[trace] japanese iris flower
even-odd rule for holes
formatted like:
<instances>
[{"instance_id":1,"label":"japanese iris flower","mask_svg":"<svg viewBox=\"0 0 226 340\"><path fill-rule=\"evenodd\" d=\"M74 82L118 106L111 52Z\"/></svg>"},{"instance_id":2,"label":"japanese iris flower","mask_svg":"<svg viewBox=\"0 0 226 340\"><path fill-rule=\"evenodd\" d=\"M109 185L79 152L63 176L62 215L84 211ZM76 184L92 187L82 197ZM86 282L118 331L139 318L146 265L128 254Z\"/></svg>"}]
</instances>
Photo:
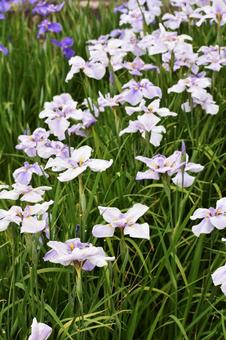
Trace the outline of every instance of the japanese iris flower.
<instances>
[{"instance_id":1,"label":"japanese iris flower","mask_svg":"<svg viewBox=\"0 0 226 340\"><path fill-rule=\"evenodd\" d=\"M41 167L38 164L38 163L31 164L27 162L25 162L23 166L17 169L13 172L13 177L16 183L21 183L19 184L28 185L31 181L33 173L34 174L41 176L44 174L47 176L43 171Z\"/></svg>"},{"instance_id":2,"label":"japanese iris flower","mask_svg":"<svg viewBox=\"0 0 226 340\"><path fill-rule=\"evenodd\" d=\"M32 186L28 185L29 186L18 183L16 183L12 185L13 189L11 190L5 190L10 188L8 187L10 186L4 186L4 190L1 191L0 192L0 199L3 199L16 200L21 196L20 200L26 202L35 203L39 202L43 200L43 196L46 190L50 190L53 188L46 186L42 186L34 188ZM0 185L0 190L1 190L1 186Z\"/></svg>"},{"instance_id":3,"label":"japanese iris flower","mask_svg":"<svg viewBox=\"0 0 226 340\"><path fill-rule=\"evenodd\" d=\"M86 271L90 271L94 269L95 266L102 267L107 265L107 261L112 261L116 258L112 257L107 257L102 247L98 247L94 246L90 243L82 243L78 237L74 239L70 239L65 242L50 241L47 243L50 248L53 248L49 251L48 251L44 257L44 261L49 261L53 263L58 263L64 266L73 265L79 266Z\"/></svg>"},{"instance_id":4,"label":"japanese iris flower","mask_svg":"<svg viewBox=\"0 0 226 340\"><path fill-rule=\"evenodd\" d=\"M76 108L77 104L68 93L64 93L53 97L53 102L46 102L44 105L44 109L39 115L40 118L45 118L45 122L47 123L52 134L60 140L65 139L65 133L70 125L69 119L82 120L83 116L82 110Z\"/></svg>"},{"instance_id":5,"label":"japanese iris flower","mask_svg":"<svg viewBox=\"0 0 226 340\"><path fill-rule=\"evenodd\" d=\"M29 340L47 340L51 334L52 332L52 328L49 326L43 323L38 322L36 318L34 318L31 327L31 334L28 339Z\"/></svg>"},{"instance_id":6,"label":"japanese iris flower","mask_svg":"<svg viewBox=\"0 0 226 340\"><path fill-rule=\"evenodd\" d=\"M121 136L126 133L135 133L139 131L144 139L146 135L146 132L151 134L150 135L150 143L154 145L155 146L159 146L161 141L163 137L163 133L167 132L166 131L163 125L156 126L160 120L158 117L151 113L146 113L138 117L138 119L134 121L129 121L129 126L121 131L120 130L119 136Z\"/></svg>"},{"instance_id":7,"label":"japanese iris flower","mask_svg":"<svg viewBox=\"0 0 226 340\"><path fill-rule=\"evenodd\" d=\"M209 209L201 208L197 209L194 213L190 218L191 220L202 219L202 221L198 224L192 227L192 231L197 237L201 234L208 234L210 233L216 228L220 230L226 228L226 198L222 198L216 202L216 208L210 207Z\"/></svg>"},{"instance_id":8,"label":"japanese iris flower","mask_svg":"<svg viewBox=\"0 0 226 340\"><path fill-rule=\"evenodd\" d=\"M73 78L73 75L80 72L82 69L86 76L99 80L103 78L105 74L106 70L106 66L102 63L98 61L99 62L92 61L92 60L87 62L82 58L78 56L74 56L76 57L72 57L69 61L69 65L71 66L71 70L69 72L66 77L66 82L67 82Z\"/></svg>"},{"instance_id":9,"label":"japanese iris flower","mask_svg":"<svg viewBox=\"0 0 226 340\"><path fill-rule=\"evenodd\" d=\"M125 213L122 213L118 208L112 207L105 207L99 206L98 208L100 213L108 224L99 224L94 226L92 230L92 235L98 238L109 237L113 236L116 228L123 230L124 235L128 235L133 238L149 239L150 237L149 225L146 223L140 224L136 222L141 216L145 214L148 209L147 205L139 204L140 203L132 205L134 206Z\"/></svg>"},{"instance_id":10,"label":"japanese iris flower","mask_svg":"<svg viewBox=\"0 0 226 340\"><path fill-rule=\"evenodd\" d=\"M48 226L48 222L46 221L46 217L45 213L48 211L49 206L53 204L53 200L48 202L45 202L41 204L36 204L32 206L26 206L24 210L18 206L12 206L8 211L6 210L0 209L0 231L3 231L7 229L10 223L16 223L17 225L21 225L21 233L37 233L43 230Z\"/></svg>"},{"instance_id":11,"label":"japanese iris flower","mask_svg":"<svg viewBox=\"0 0 226 340\"><path fill-rule=\"evenodd\" d=\"M226 294L226 263L225 265L220 267L211 275L212 277L213 282L215 286L220 285L221 285L221 289L225 296Z\"/></svg>"},{"instance_id":12,"label":"japanese iris flower","mask_svg":"<svg viewBox=\"0 0 226 340\"><path fill-rule=\"evenodd\" d=\"M172 179L173 183L181 187L188 187L192 185L196 177L190 175L188 172L192 172L196 173L202 171L204 167L199 164L188 162L188 156L186 153L183 160L183 154L181 151L175 151L172 155L167 158L163 155L157 155L151 158L141 156L137 156L136 159L146 164L149 169L143 172L138 172L136 176L136 180L152 179L159 180L161 175L165 174L169 176L174 176Z\"/></svg>"},{"instance_id":13,"label":"japanese iris flower","mask_svg":"<svg viewBox=\"0 0 226 340\"><path fill-rule=\"evenodd\" d=\"M45 169L52 168L52 170L58 172L62 172L58 177L59 181L64 182L69 181L75 178L85 171L88 168L95 172L100 172L104 171L112 165L113 160L108 161L100 159L91 159L92 148L88 146L83 146L73 150L70 157L66 158L57 157L54 159L50 158L47 163Z\"/></svg>"},{"instance_id":14,"label":"japanese iris flower","mask_svg":"<svg viewBox=\"0 0 226 340\"><path fill-rule=\"evenodd\" d=\"M139 82L134 81L136 80L131 80L127 83L123 85L123 91L120 96L124 102L128 102L130 104L135 106L136 105L140 103L143 98L146 98L151 99L155 97L161 97L162 95L161 89L159 87L155 86L147 79L143 79Z\"/></svg>"}]
</instances>

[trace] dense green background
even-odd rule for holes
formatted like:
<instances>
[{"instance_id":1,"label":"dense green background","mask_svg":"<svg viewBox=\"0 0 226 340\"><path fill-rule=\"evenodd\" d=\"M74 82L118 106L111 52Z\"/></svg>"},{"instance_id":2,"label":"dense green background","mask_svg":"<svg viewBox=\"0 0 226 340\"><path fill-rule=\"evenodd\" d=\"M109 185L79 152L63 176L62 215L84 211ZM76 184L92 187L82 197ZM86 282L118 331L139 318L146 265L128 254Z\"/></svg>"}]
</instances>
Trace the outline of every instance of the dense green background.
<instances>
[{"instance_id":1,"label":"dense green background","mask_svg":"<svg viewBox=\"0 0 226 340\"><path fill-rule=\"evenodd\" d=\"M225 320L225 298L219 287L214 287L211 278L211 273L225 262L226 254L225 244L220 240L226 233L216 230L210 235L197 238L192 234L189 218L196 208L214 206L217 199L225 195L226 172L225 133L226 84L224 68L218 73L208 75L213 78L212 94L221 108L217 116L209 116L197 108L190 114L184 113L180 107L187 95L167 94L167 89L179 80L183 71L171 73L162 69L160 74L149 72L143 75L163 90L162 107L168 107L179 114L177 118L171 117L162 120L167 132L159 148L155 148L137 134L118 137L117 129L126 127L129 119L123 108L118 108L115 116L109 108L100 117L85 140L77 137L71 141L74 147L87 144L93 147L95 157L115 160L112 167L102 174L87 172L82 177L86 199L86 213L80 217L78 178L67 184L59 183L53 175L48 180L38 179L33 184L49 184L54 188L46 197L55 201L52 211L51 234L53 239L62 241L75 236L75 225L80 223L82 241L94 241L91 235L92 225L102 222L97 209L97 205L112 206L127 210L134 202L143 203L151 207L142 220L150 223L151 241L117 237L107 240L98 240L95 244L102 245L108 254L116 256L116 262L103 269L96 268L92 273L83 273L83 318L81 318L76 295L75 274L72 267L64 267L43 262L42 258L48 248L46 244L47 240L43 237L43 246L38 245L38 235L21 235L16 225L11 225L8 231L0 234L0 340L24 339L28 336L33 316L54 328L52 339L226 339ZM18 12L8 16L6 21L0 22L1 42L10 47L10 54L6 57L0 55L0 160L1 164L0 181L12 184L12 172L27 159L23 154L15 151L18 136L28 127L32 130L44 124L37 118L45 102L61 92L69 92L80 104L87 95L96 100L99 89L104 93L118 94L116 87L109 86L108 74L99 82L78 74L67 85L64 80L69 68L59 49L50 43L50 34L43 43L36 39L36 19ZM135 174L143 165L134 159L138 154L150 157L155 153L169 155L181 146L182 139L186 142L187 150L193 161L206 165L193 187L183 191L173 185L168 187L157 181L135 182ZM113 7L100 6L96 13L89 9L80 9L78 1L68 0L63 11L54 18L64 26L64 36L73 36L77 55L86 56L86 40L105 34L118 27L118 16L113 14ZM216 44L216 26L204 25L200 28L183 25L179 33L188 33L194 38L193 45L195 50L201 46ZM119 85L130 79L126 71L117 73ZM144 59L161 66L160 57ZM12 202L1 201L0 208L9 208ZM158 22L149 28L150 32L158 27ZM222 33L222 42L225 46L225 29Z\"/></svg>"}]
</instances>

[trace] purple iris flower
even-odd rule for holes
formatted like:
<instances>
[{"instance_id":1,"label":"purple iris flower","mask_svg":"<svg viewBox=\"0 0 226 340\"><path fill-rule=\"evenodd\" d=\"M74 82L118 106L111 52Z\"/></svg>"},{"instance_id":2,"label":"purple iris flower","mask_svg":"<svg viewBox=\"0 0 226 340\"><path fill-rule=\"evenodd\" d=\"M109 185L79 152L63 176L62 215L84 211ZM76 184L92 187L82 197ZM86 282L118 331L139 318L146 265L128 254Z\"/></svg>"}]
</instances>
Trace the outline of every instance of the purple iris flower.
<instances>
[{"instance_id":1,"label":"purple iris flower","mask_svg":"<svg viewBox=\"0 0 226 340\"><path fill-rule=\"evenodd\" d=\"M0 44L0 52L4 53L2 54L4 55L8 55L8 47L7 49L4 45Z\"/></svg>"},{"instance_id":2,"label":"purple iris flower","mask_svg":"<svg viewBox=\"0 0 226 340\"><path fill-rule=\"evenodd\" d=\"M37 14L43 16L47 16L52 13L59 12L61 11L64 5L64 3L58 4L60 5L48 4L46 0L41 0L43 1L38 2L34 8L33 8L32 12L33 14Z\"/></svg>"},{"instance_id":3,"label":"purple iris flower","mask_svg":"<svg viewBox=\"0 0 226 340\"><path fill-rule=\"evenodd\" d=\"M66 59L69 59L75 55L75 53L73 49L71 47L74 43L74 42L73 38L69 37L65 37L67 38L63 38L61 41L55 40L57 39L52 39L51 42L55 45L61 48L62 52Z\"/></svg>"},{"instance_id":4,"label":"purple iris flower","mask_svg":"<svg viewBox=\"0 0 226 340\"><path fill-rule=\"evenodd\" d=\"M45 35L45 33L50 32L59 33L62 29L62 27L60 23L54 22L50 22L49 20L45 19L38 25L38 32L37 37L40 38L40 37Z\"/></svg>"}]
</instances>

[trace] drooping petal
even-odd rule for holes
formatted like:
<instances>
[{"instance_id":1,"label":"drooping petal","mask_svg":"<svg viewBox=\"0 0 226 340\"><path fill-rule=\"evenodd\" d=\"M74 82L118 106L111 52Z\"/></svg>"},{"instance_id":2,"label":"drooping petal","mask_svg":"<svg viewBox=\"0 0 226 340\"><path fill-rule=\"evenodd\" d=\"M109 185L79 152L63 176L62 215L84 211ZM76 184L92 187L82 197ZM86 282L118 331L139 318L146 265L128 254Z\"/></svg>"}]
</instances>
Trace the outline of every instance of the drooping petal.
<instances>
[{"instance_id":1,"label":"drooping petal","mask_svg":"<svg viewBox=\"0 0 226 340\"><path fill-rule=\"evenodd\" d=\"M215 227L220 230L224 229L225 227L226 229L226 216L222 215L219 215L211 217L210 218L211 223L215 226L213 227Z\"/></svg>"},{"instance_id":2,"label":"drooping petal","mask_svg":"<svg viewBox=\"0 0 226 340\"><path fill-rule=\"evenodd\" d=\"M90 169L95 172L100 172L104 171L110 167L112 165L113 161L114 160L106 161L108 160L94 159L90 159L87 164Z\"/></svg>"},{"instance_id":3,"label":"drooping petal","mask_svg":"<svg viewBox=\"0 0 226 340\"><path fill-rule=\"evenodd\" d=\"M114 228L111 224L105 225L104 225L98 224L100 225L95 225L92 230L92 232L93 236L98 238L111 237L113 236L115 231L115 226Z\"/></svg>"},{"instance_id":4,"label":"drooping petal","mask_svg":"<svg viewBox=\"0 0 226 340\"><path fill-rule=\"evenodd\" d=\"M209 219L203 219L200 223L192 227L192 231L195 235L195 236L199 237L201 233L202 234L207 234L211 233L214 229L214 227L210 221Z\"/></svg>"},{"instance_id":5,"label":"drooping petal","mask_svg":"<svg viewBox=\"0 0 226 340\"><path fill-rule=\"evenodd\" d=\"M149 208L145 205L138 203L136 204L134 204L133 207L128 210L124 215L124 216L126 219L128 224L133 224L142 216L146 213Z\"/></svg>"},{"instance_id":6,"label":"drooping petal","mask_svg":"<svg viewBox=\"0 0 226 340\"><path fill-rule=\"evenodd\" d=\"M31 234L37 233L41 231L45 228L46 224L46 221L42 220L38 220L37 217L29 216L30 217L25 217L22 222L21 233L33 233Z\"/></svg>"},{"instance_id":7,"label":"drooping petal","mask_svg":"<svg viewBox=\"0 0 226 340\"><path fill-rule=\"evenodd\" d=\"M121 212L118 208L111 207L107 207L99 206L98 207L100 213L103 217L105 221L111 224L111 223L119 220L123 218L123 214Z\"/></svg>"},{"instance_id":8,"label":"drooping petal","mask_svg":"<svg viewBox=\"0 0 226 340\"><path fill-rule=\"evenodd\" d=\"M124 230L124 235L128 235L133 238L139 238L146 239L150 239L150 229L148 224L146 223L142 224L135 224L131 226L125 227Z\"/></svg>"},{"instance_id":9,"label":"drooping petal","mask_svg":"<svg viewBox=\"0 0 226 340\"><path fill-rule=\"evenodd\" d=\"M148 171L141 172L139 171L136 176L136 180L140 180L151 179L159 180L160 179L160 175L157 173L151 170L146 170Z\"/></svg>"},{"instance_id":10,"label":"drooping petal","mask_svg":"<svg viewBox=\"0 0 226 340\"><path fill-rule=\"evenodd\" d=\"M69 169L63 172L57 177L60 182L66 182L71 180L77 177L87 169L87 165L79 167L75 168L73 168Z\"/></svg>"},{"instance_id":11,"label":"drooping petal","mask_svg":"<svg viewBox=\"0 0 226 340\"><path fill-rule=\"evenodd\" d=\"M196 178L192 176L185 172L178 171L177 175L173 178L172 179L172 180L174 184L179 186L182 187L182 186L186 188L186 187L190 187L193 183L195 179Z\"/></svg>"},{"instance_id":12,"label":"drooping petal","mask_svg":"<svg viewBox=\"0 0 226 340\"><path fill-rule=\"evenodd\" d=\"M197 208L199 209L195 210L193 214L190 218L192 220L201 219L209 216L210 212L209 209L203 208Z\"/></svg>"}]
</instances>

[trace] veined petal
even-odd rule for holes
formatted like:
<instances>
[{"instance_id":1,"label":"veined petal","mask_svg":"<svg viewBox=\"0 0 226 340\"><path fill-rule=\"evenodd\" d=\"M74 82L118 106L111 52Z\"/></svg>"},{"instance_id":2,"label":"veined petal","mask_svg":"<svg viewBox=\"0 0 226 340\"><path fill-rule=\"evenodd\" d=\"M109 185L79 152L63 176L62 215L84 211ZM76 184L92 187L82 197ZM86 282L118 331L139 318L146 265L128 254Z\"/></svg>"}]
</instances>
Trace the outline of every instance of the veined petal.
<instances>
[{"instance_id":1,"label":"veined petal","mask_svg":"<svg viewBox=\"0 0 226 340\"><path fill-rule=\"evenodd\" d=\"M138 172L136 176L136 180L140 180L151 179L158 180L160 179L160 175L157 173L151 170L148 170L144 172Z\"/></svg>"}]
</instances>

